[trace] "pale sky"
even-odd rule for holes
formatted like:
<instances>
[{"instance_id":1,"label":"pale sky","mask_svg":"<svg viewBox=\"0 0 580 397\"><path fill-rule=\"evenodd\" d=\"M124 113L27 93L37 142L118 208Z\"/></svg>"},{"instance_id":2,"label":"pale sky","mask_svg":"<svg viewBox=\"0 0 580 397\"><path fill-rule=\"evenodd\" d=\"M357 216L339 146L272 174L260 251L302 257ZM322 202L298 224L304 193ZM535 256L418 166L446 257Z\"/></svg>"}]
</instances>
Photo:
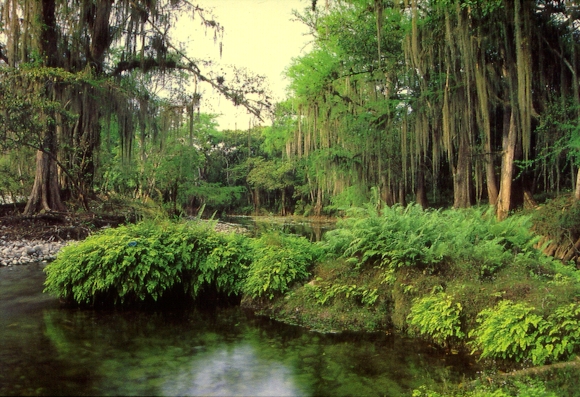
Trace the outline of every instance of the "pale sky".
<instances>
[{"instance_id":1,"label":"pale sky","mask_svg":"<svg viewBox=\"0 0 580 397\"><path fill-rule=\"evenodd\" d=\"M213 44L213 33L208 31L206 36L198 21L194 21L194 25L187 28L191 34L189 44L191 53L198 58L212 58L220 64L244 67L253 72L267 77L275 102L282 100L286 97L286 88L289 82L283 77L283 70L290 65L292 58L304 55L308 49L307 43L312 39L306 35L308 29L301 23L293 20L292 10L302 11L311 5L311 0L199 0L192 2L203 8L212 9L216 20L224 27L223 50L221 60L219 53L219 46ZM219 98L218 94L206 88L202 96L201 112L223 114L217 119L220 129L245 129L258 122L241 107L236 108L224 98Z\"/></svg>"}]
</instances>

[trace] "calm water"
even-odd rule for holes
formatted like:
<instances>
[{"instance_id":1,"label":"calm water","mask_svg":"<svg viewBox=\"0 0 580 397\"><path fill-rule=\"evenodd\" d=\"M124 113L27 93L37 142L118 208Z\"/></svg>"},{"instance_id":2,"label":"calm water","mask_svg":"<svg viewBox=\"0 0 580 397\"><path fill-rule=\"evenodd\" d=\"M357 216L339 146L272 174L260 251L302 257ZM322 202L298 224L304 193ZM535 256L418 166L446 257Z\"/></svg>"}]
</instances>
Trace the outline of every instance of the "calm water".
<instances>
[{"instance_id":1,"label":"calm water","mask_svg":"<svg viewBox=\"0 0 580 397\"><path fill-rule=\"evenodd\" d=\"M385 335L322 335L253 316L237 308L208 311L194 309L178 312L98 311L61 308L56 300L42 293L44 274L39 264L0 269L0 395L149 395L286 396L307 395L404 396L420 385L446 381L459 382L463 376L472 376L474 370L459 357L438 355L427 346L408 340Z\"/></svg>"},{"instance_id":2,"label":"calm water","mask_svg":"<svg viewBox=\"0 0 580 397\"><path fill-rule=\"evenodd\" d=\"M278 231L290 234L295 234L303 236L313 242L320 241L324 233L335 228L336 224L336 220L328 219L305 218L293 217L269 216L231 216L223 218L223 221L241 225L247 228L253 236L257 236L266 231Z\"/></svg>"}]
</instances>

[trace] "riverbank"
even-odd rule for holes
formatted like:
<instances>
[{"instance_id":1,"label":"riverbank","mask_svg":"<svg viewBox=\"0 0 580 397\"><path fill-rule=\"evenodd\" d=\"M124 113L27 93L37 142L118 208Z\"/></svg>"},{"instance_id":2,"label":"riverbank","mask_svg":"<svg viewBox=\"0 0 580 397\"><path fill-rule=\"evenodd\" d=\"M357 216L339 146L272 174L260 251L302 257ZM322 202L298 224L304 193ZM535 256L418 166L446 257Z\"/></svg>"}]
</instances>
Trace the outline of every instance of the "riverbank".
<instances>
[{"instance_id":1,"label":"riverbank","mask_svg":"<svg viewBox=\"0 0 580 397\"><path fill-rule=\"evenodd\" d=\"M11 266L24 265L36 262L49 262L55 259L58 252L69 243L82 240L92 234L104 229L117 226L124 223L124 218L119 216L111 215L97 217L76 215L61 213L53 213L34 216L6 215L0 217L0 266ZM219 232L226 232L246 233L247 229L236 224L216 221L214 229Z\"/></svg>"}]
</instances>

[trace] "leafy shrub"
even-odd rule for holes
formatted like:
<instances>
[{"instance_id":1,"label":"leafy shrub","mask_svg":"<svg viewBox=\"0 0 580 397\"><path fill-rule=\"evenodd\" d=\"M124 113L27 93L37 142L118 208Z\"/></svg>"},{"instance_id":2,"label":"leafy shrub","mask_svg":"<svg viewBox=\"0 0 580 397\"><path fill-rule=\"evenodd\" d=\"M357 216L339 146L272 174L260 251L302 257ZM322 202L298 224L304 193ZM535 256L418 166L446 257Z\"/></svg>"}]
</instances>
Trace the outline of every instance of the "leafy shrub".
<instances>
[{"instance_id":1,"label":"leafy shrub","mask_svg":"<svg viewBox=\"0 0 580 397\"><path fill-rule=\"evenodd\" d=\"M476 385L473 390L468 390L460 389L455 392L451 392L447 389L443 394L423 386L413 390L412 396L417 397L506 397L516 396L521 397L558 397L556 393L547 389L545 385L540 381L526 377L522 380L504 380L495 385L484 383Z\"/></svg>"},{"instance_id":2,"label":"leafy shrub","mask_svg":"<svg viewBox=\"0 0 580 397\"><path fill-rule=\"evenodd\" d=\"M542 339L544 347L544 355L546 359L553 361L563 358L570 358L580 344L580 304L576 303L557 308L548 318L550 326L546 335Z\"/></svg>"},{"instance_id":3,"label":"leafy shrub","mask_svg":"<svg viewBox=\"0 0 580 397\"><path fill-rule=\"evenodd\" d=\"M326 305L334 299L342 296L347 299L352 298L356 298L363 306L372 306L378 300L379 296L377 288L367 288L353 284L348 285L344 284L324 284L318 285L310 286L314 295L314 298L317 304L322 305Z\"/></svg>"},{"instance_id":4,"label":"leafy shrub","mask_svg":"<svg viewBox=\"0 0 580 397\"><path fill-rule=\"evenodd\" d=\"M364 266L381 266L385 268L386 281L394 282L393 273L399 268L412 266L435 272L443 263L453 263L470 268L480 277L490 277L519 255L538 258L542 255L533 247L539 238L530 229L530 217L513 216L501 222L497 221L492 211L486 208L473 208L461 210L423 210L419 205L411 205L407 207L396 205L384 208L380 214L373 208L363 209L359 208L351 210L346 217L339 222L336 229L325 234L323 245L329 254L346 258L357 268Z\"/></svg>"},{"instance_id":5,"label":"leafy shrub","mask_svg":"<svg viewBox=\"0 0 580 397\"><path fill-rule=\"evenodd\" d=\"M542 336L550 325L539 315L534 313L534 308L524 303L514 303L509 300L503 300L493 308L483 310L478 316L477 321L480 325L470 333L470 337L474 337L472 345L481 350L481 358L489 357L494 358L513 359L519 362L525 359L530 359L535 364L543 363L545 359L543 351Z\"/></svg>"},{"instance_id":6,"label":"leafy shrub","mask_svg":"<svg viewBox=\"0 0 580 397\"><path fill-rule=\"evenodd\" d=\"M556 361L564 357L570 357L580 344L580 304L574 303L557 308L547 319L533 312L534 308L524 303L514 303L508 300L503 300L495 307L482 311L477 320L480 325L469 334L474 338L472 345L482 350L481 357L502 358L510 358L518 361L529 360L535 365L541 365L548 361Z\"/></svg>"},{"instance_id":7,"label":"leafy shrub","mask_svg":"<svg viewBox=\"0 0 580 397\"><path fill-rule=\"evenodd\" d=\"M239 291L244 278L244 269L249 263L248 247L240 240L219 234L213 230L211 224L191 223L148 222L108 229L62 249L56 260L45 268L47 275L44 290L66 300L82 304L142 302L149 299L156 301L166 292L178 287L194 298L202 286L215 280L223 292L230 294Z\"/></svg>"},{"instance_id":8,"label":"leafy shrub","mask_svg":"<svg viewBox=\"0 0 580 397\"><path fill-rule=\"evenodd\" d=\"M427 335L436 343L446 346L452 338L461 339L465 336L461 329L461 323L460 316L462 308L460 303L454 303L451 296L443 292L439 292L414 300L408 319L408 324L422 335Z\"/></svg>"},{"instance_id":9,"label":"leafy shrub","mask_svg":"<svg viewBox=\"0 0 580 397\"><path fill-rule=\"evenodd\" d=\"M308 268L321 257L322 251L318 247L302 237L298 237L275 232L271 232L262 236L254 241L253 246L254 260L248 271L248 275L243 288L244 293L255 298L264 296L271 299L276 295L288 291L294 282L305 280L309 275Z\"/></svg>"}]
</instances>

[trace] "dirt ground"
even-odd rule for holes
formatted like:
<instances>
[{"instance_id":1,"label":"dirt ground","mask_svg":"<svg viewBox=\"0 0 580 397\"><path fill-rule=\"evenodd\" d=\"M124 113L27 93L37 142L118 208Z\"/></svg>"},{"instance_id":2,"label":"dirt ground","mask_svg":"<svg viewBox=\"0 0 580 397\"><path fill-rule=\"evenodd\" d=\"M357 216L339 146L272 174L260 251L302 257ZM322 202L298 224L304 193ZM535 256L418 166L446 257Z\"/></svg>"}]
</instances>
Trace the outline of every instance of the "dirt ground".
<instances>
[{"instance_id":1,"label":"dirt ground","mask_svg":"<svg viewBox=\"0 0 580 397\"><path fill-rule=\"evenodd\" d=\"M7 240L45 240L49 241L80 240L85 238L92 232L106 226L117 226L125 221L124 217L112 214L99 215L93 214L55 213L48 213L31 216L23 216L24 205L0 205L0 238Z\"/></svg>"}]
</instances>

